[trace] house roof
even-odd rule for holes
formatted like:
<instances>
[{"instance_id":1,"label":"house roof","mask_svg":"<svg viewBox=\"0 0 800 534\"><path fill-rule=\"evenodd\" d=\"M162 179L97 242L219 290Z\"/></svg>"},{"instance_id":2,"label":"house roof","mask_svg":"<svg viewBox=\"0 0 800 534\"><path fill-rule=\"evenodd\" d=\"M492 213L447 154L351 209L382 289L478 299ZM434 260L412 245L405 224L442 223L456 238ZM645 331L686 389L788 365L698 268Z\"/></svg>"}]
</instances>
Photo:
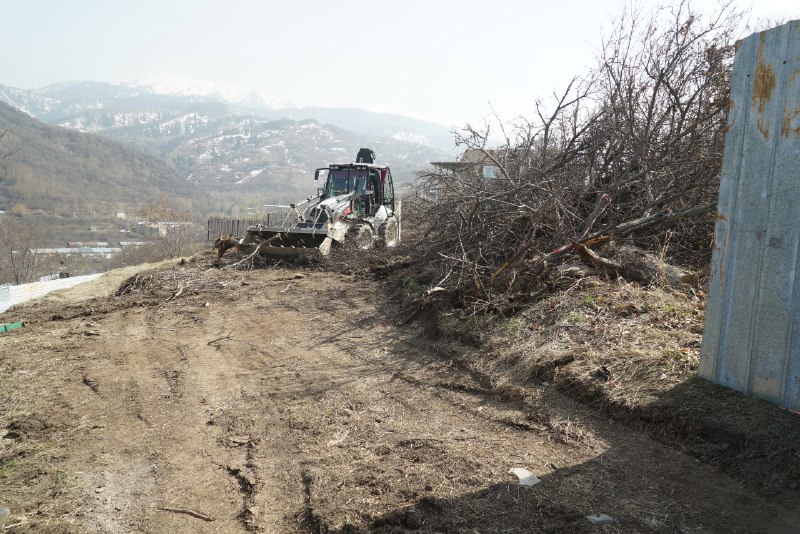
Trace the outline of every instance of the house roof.
<instances>
[{"instance_id":1,"label":"house roof","mask_svg":"<svg viewBox=\"0 0 800 534\"><path fill-rule=\"evenodd\" d=\"M438 167L454 171L467 169L486 164L493 164L492 160L486 154L483 150L477 149L466 149L458 161L448 161L432 162L431 164ZM500 152L496 150L485 150L493 157L497 158Z\"/></svg>"},{"instance_id":2,"label":"house roof","mask_svg":"<svg viewBox=\"0 0 800 534\"><path fill-rule=\"evenodd\" d=\"M108 242L92 241L85 241L83 242L69 242L67 243L69 247L108 247Z\"/></svg>"}]
</instances>

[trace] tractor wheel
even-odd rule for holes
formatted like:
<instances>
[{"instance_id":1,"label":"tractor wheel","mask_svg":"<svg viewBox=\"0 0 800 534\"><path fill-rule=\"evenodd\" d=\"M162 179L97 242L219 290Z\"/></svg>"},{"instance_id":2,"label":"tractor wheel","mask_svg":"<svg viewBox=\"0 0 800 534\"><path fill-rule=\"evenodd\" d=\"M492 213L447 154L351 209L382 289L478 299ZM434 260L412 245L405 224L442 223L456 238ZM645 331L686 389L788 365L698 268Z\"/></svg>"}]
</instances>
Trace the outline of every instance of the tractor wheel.
<instances>
[{"instance_id":1,"label":"tractor wheel","mask_svg":"<svg viewBox=\"0 0 800 534\"><path fill-rule=\"evenodd\" d=\"M358 248L364 250L370 249L373 245L373 233L371 229L368 225L355 225L347 231L346 241L347 241L353 244Z\"/></svg>"},{"instance_id":2,"label":"tractor wheel","mask_svg":"<svg viewBox=\"0 0 800 534\"><path fill-rule=\"evenodd\" d=\"M378 229L378 233L380 241L385 247L393 247L398 244L397 231L398 230L396 221L391 220L381 224Z\"/></svg>"}]
</instances>

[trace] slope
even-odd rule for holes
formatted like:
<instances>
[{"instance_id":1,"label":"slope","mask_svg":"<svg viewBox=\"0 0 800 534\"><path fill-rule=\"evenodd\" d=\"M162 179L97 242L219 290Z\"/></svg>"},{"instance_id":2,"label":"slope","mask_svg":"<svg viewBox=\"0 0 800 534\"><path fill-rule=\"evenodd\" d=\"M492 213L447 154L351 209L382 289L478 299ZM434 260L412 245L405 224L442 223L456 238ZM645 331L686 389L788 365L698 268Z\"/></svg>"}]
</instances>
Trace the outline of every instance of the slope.
<instances>
[{"instance_id":1,"label":"slope","mask_svg":"<svg viewBox=\"0 0 800 534\"><path fill-rule=\"evenodd\" d=\"M124 141L175 164L177 170L205 189L257 190L278 193L292 189L286 185L316 166L334 161L349 160L358 148L366 146L374 148L382 162L391 164L398 182L408 181L431 161L446 159L453 148L453 137L444 126L398 115L355 109L312 107L272 107L262 99L232 99L218 93L202 94L164 93L164 88L95 82L66 82L31 91L0 85L0 99L47 123L82 131L96 133ZM325 125L325 142L320 145L318 132L306 126L311 121ZM268 142L241 137L248 132L269 138ZM279 147L284 145L285 150L269 150L270 146ZM346 156L336 153L340 147Z\"/></svg>"},{"instance_id":2,"label":"slope","mask_svg":"<svg viewBox=\"0 0 800 534\"><path fill-rule=\"evenodd\" d=\"M485 375L467 372L447 346L431 342L416 325L399 326L379 282L327 272L295 269L218 270L209 268L213 258L206 254L184 264L132 276L111 296L70 301L33 303L11 310L30 324L1 338L9 355L0 362L4 382L0 399L9 409L0 412L0 502L10 507L13 532L293 532L306 533L409 532L562 533L631 532L797 532L797 498L788 502L751 490L716 468L571 401L547 385L518 389L494 387ZM527 467L541 480L534 487L521 487L510 468ZM613 524L594 525L585 517L598 512L614 516ZM477 352L460 345L458 352Z\"/></svg>"},{"instance_id":3,"label":"slope","mask_svg":"<svg viewBox=\"0 0 800 534\"><path fill-rule=\"evenodd\" d=\"M50 211L65 207L78 209L105 210L109 213L120 205L139 205L155 199L162 195L175 199L188 198L195 194L195 188L162 161L124 144L98 136L46 125L9 105L0 102L0 131L8 131L2 142L2 153L19 149L12 157L6 158L0 164L0 208L21 205L27 210L43 210Z\"/></svg>"}]
</instances>

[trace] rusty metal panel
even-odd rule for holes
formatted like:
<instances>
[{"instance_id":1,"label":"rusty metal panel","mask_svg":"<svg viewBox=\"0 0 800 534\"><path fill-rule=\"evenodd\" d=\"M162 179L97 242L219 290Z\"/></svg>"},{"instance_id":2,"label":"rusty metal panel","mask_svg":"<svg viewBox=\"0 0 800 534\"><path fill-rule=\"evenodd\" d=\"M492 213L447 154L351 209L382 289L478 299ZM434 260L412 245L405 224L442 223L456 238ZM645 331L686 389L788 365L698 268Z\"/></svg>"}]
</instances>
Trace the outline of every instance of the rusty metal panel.
<instances>
[{"instance_id":1,"label":"rusty metal panel","mask_svg":"<svg viewBox=\"0 0 800 534\"><path fill-rule=\"evenodd\" d=\"M735 57L731 87L732 106L729 115L722 170L720 194L700 368L700 376L715 382L793 409L800 408L800 21L793 21L776 28L750 36L740 44Z\"/></svg>"}]
</instances>

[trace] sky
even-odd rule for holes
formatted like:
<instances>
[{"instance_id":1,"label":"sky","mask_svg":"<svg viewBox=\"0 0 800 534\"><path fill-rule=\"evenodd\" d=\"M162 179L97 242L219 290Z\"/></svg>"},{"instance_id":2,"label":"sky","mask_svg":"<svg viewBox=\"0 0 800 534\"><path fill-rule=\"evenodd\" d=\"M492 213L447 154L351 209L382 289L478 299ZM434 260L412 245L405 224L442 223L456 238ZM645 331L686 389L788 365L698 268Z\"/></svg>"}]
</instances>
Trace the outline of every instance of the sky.
<instances>
[{"instance_id":1,"label":"sky","mask_svg":"<svg viewBox=\"0 0 800 534\"><path fill-rule=\"evenodd\" d=\"M4 49L0 83L29 90L52 83L81 80L123 82L154 74L182 76L251 89L300 105L353 107L398 113L453 126L480 124L495 113L504 121L531 114L537 98L546 99L574 75L584 73L592 65L602 32L629 2L618 0L467 0L337 1L313 0L0 0ZM749 12L750 21L800 19L799 0L731 0L737 9ZM719 10L718 0L692 0L690 5L706 14ZM646 7L656 6L656 1L638 0Z\"/></svg>"}]
</instances>

